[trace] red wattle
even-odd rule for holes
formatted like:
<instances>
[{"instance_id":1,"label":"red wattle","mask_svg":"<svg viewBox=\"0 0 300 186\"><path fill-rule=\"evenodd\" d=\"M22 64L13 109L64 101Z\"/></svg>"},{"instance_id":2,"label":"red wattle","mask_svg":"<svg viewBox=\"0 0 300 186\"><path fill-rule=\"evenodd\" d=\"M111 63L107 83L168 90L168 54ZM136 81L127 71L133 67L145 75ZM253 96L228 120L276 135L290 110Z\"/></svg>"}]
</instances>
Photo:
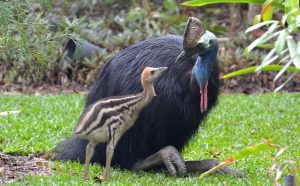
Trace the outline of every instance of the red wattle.
<instances>
[{"instance_id":1,"label":"red wattle","mask_svg":"<svg viewBox=\"0 0 300 186\"><path fill-rule=\"evenodd\" d=\"M205 86L206 87L200 86L201 101L200 99L200 109L201 113L205 112L207 110L208 104L207 91L208 93L207 89L208 91L208 81L206 81Z\"/></svg>"}]
</instances>

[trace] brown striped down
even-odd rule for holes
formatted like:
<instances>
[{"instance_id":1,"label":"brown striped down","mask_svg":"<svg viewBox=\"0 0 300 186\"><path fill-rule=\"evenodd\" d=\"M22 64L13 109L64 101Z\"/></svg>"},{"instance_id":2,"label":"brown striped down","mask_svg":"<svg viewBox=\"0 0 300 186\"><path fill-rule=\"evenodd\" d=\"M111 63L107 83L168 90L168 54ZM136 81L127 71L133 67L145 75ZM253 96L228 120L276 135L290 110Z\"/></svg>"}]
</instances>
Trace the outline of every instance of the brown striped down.
<instances>
[{"instance_id":1,"label":"brown striped down","mask_svg":"<svg viewBox=\"0 0 300 186\"><path fill-rule=\"evenodd\" d=\"M77 126L74 131L75 134L79 136L87 136L94 135L94 132L100 132L97 129L104 127L110 127L110 125L115 124L118 126L122 124L126 123L130 116L134 117L131 113L139 107L144 102L143 99L144 98L143 94L134 94L136 95L112 97L108 99L99 100L95 103L86 109L81 115ZM109 131L109 135L111 135L111 131Z\"/></svg>"}]
</instances>

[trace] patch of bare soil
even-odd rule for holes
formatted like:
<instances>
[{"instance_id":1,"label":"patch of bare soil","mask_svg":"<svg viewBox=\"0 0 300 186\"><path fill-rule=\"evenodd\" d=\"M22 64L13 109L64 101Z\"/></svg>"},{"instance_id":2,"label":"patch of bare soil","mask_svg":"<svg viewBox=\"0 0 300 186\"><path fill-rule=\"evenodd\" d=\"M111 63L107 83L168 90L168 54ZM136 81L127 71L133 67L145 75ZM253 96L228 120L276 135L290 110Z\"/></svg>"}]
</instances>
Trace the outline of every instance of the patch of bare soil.
<instances>
[{"instance_id":1,"label":"patch of bare soil","mask_svg":"<svg viewBox=\"0 0 300 186\"><path fill-rule=\"evenodd\" d=\"M51 161L48 160L43 157L37 155L19 156L15 156L1 153L0 156L0 184L9 183L14 181L20 179L25 176L29 175L50 176L52 172L50 167Z\"/></svg>"}]
</instances>

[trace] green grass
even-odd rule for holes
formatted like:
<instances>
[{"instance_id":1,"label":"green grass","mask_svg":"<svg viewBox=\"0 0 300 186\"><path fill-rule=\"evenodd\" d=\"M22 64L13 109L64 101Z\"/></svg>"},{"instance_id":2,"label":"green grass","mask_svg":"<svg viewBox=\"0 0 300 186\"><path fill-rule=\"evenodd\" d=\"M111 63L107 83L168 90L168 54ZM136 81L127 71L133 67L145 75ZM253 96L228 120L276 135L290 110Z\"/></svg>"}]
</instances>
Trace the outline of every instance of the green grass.
<instances>
[{"instance_id":1,"label":"green grass","mask_svg":"<svg viewBox=\"0 0 300 186\"><path fill-rule=\"evenodd\" d=\"M281 93L275 94L271 94L244 96L246 95L239 95L221 96L220 102L211 114L205 124L200 127L198 133L190 142L183 151L184 158L188 160L211 158L222 160L244 148L250 145L259 143L266 139L272 139L274 143L289 147L288 151L281 158L285 160L290 159L296 160L300 155L300 94ZM0 151L12 154L26 154L49 151L64 137L70 136L84 105L84 97L77 95L39 96L27 96L0 96L0 112L14 110L21 110L21 114L6 116L0 116ZM116 168L112 168L112 180L106 184L115 185L235 185L271 185L272 183L268 175L268 170L271 165L276 150L269 150L239 161L232 166L246 174L246 178L242 179L233 176L211 175L199 181L196 175L190 175L184 178L170 178L166 172L139 172L135 173ZM13 185L22 185L26 184L33 185L90 185L95 183L91 180L84 183L82 178L83 166L77 163L65 162L56 162L50 166L53 168L53 175L49 177L35 176L27 177ZM90 167L91 175L103 174L104 168L95 164Z\"/></svg>"}]
</instances>

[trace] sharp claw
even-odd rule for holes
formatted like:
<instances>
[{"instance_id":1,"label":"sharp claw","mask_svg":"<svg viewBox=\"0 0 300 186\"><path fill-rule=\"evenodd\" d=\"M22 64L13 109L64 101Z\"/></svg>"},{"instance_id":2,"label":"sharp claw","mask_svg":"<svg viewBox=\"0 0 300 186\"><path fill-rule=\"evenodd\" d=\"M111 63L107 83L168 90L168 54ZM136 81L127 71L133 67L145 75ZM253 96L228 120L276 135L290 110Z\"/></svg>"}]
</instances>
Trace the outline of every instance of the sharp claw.
<instances>
[{"instance_id":1,"label":"sharp claw","mask_svg":"<svg viewBox=\"0 0 300 186\"><path fill-rule=\"evenodd\" d=\"M165 165L167 168L171 176L176 177L176 170L173 164L173 163L170 158L167 158L165 161Z\"/></svg>"},{"instance_id":2,"label":"sharp claw","mask_svg":"<svg viewBox=\"0 0 300 186\"><path fill-rule=\"evenodd\" d=\"M177 176L177 173L179 176L183 176L187 173L187 169L184 161L177 150L177 149L171 146L166 148L165 149L164 153L164 158L163 158L166 166L169 172L173 177Z\"/></svg>"},{"instance_id":3,"label":"sharp claw","mask_svg":"<svg viewBox=\"0 0 300 186\"><path fill-rule=\"evenodd\" d=\"M178 169L178 172L180 176L184 176L187 172L187 169L185 164L182 158L179 154L175 153L174 155L173 153L172 159L174 163Z\"/></svg>"}]
</instances>

